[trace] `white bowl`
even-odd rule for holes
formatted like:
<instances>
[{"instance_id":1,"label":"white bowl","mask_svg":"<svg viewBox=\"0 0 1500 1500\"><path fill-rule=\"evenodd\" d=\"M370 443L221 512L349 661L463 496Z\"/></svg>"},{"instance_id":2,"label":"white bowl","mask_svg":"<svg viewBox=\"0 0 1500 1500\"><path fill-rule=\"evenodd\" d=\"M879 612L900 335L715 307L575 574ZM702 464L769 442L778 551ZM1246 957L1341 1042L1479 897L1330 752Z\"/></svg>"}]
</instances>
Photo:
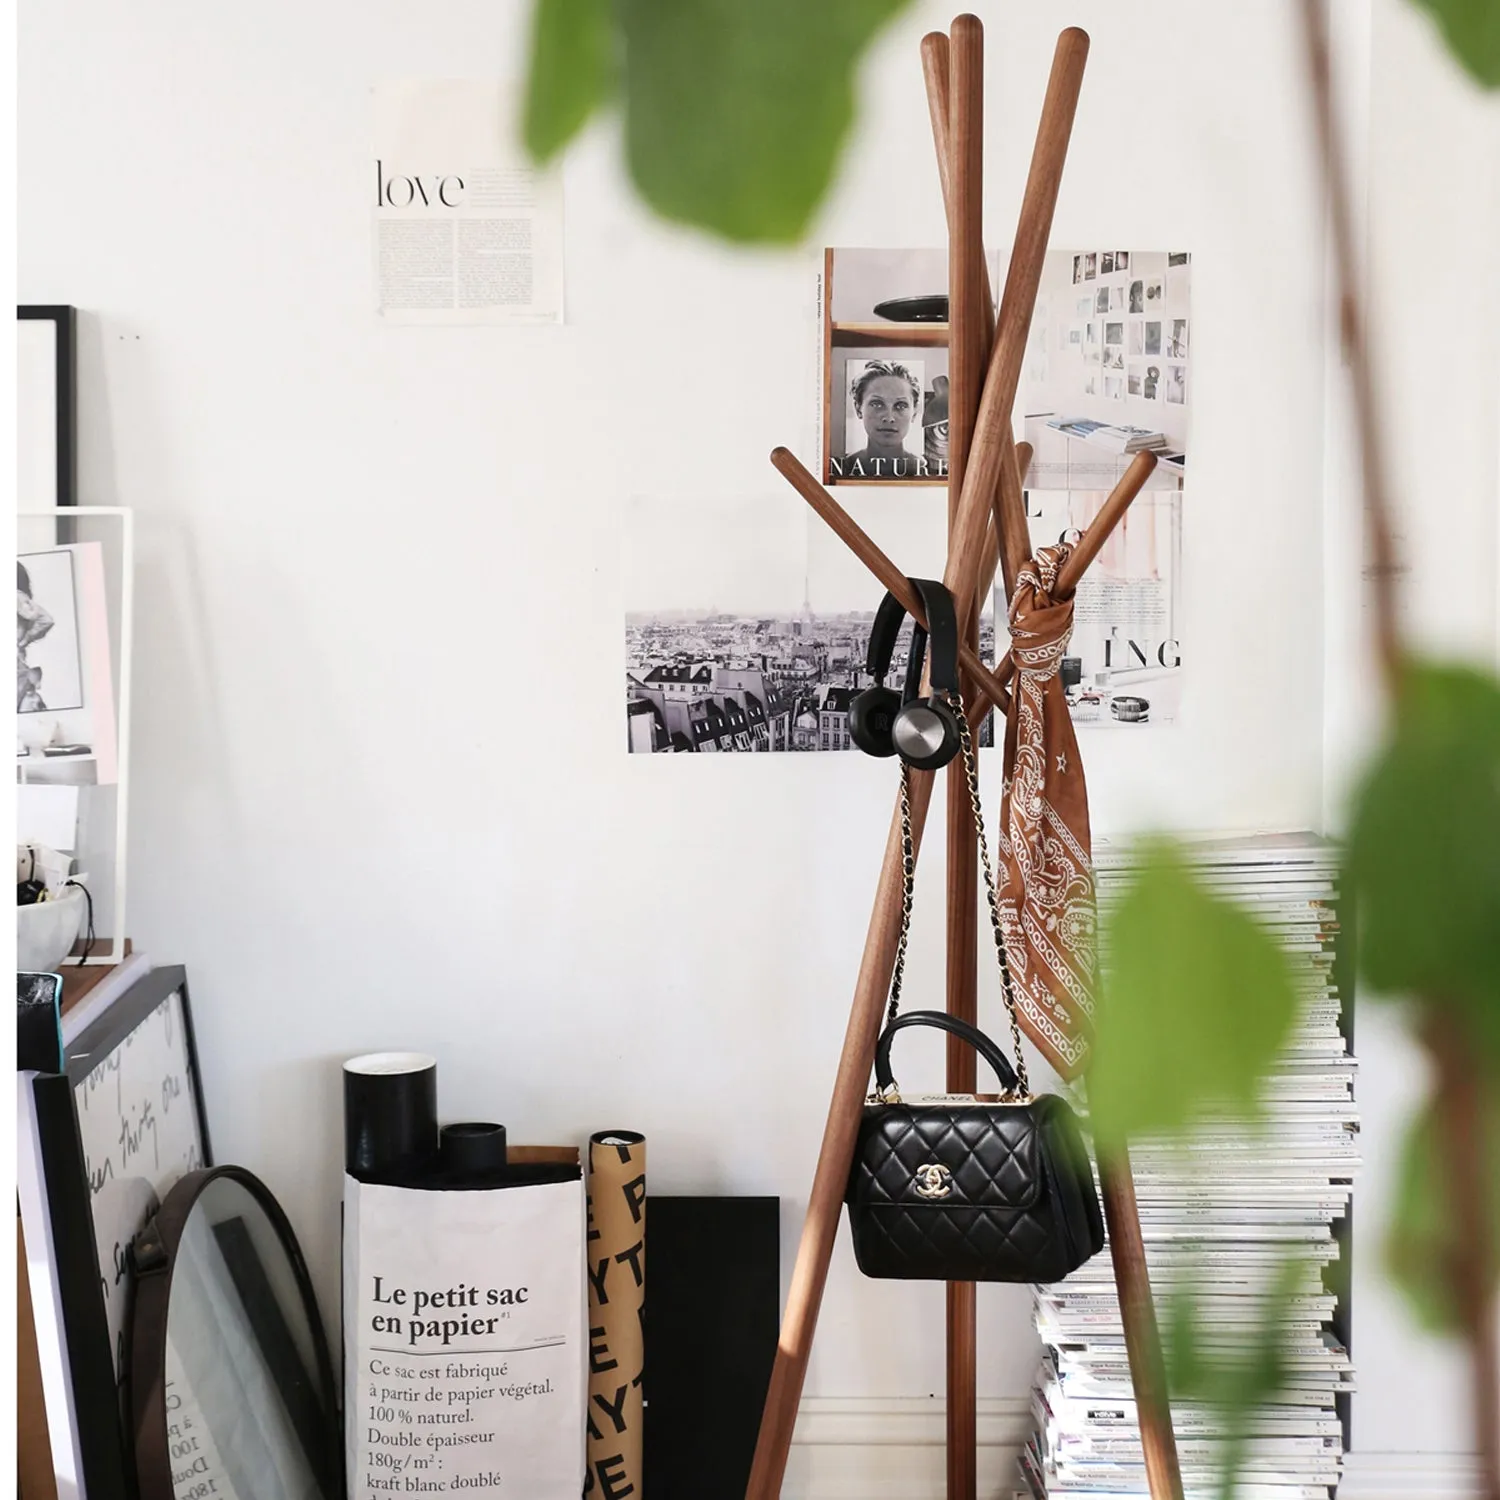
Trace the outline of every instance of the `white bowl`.
<instances>
[{"instance_id":1,"label":"white bowl","mask_svg":"<svg viewBox=\"0 0 1500 1500\"><path fill-rule=\"evenodd\" d=\"M85 892L79 887L69 887L58 897L38 904L17 906L17 972L54 972L71 950L82 928L86 909Z\"/></svg>"}]
</instances>

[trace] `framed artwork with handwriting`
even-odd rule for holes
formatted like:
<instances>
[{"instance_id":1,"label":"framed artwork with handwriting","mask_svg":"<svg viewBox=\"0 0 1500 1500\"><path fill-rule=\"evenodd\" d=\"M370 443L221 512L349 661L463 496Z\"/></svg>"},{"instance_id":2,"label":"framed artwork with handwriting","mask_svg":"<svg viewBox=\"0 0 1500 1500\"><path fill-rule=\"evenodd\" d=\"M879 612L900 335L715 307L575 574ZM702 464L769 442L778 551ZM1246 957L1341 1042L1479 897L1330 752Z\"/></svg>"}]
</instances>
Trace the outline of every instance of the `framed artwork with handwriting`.
<instances>
[{"instance_id":1,"label":"framed artwork with handwriting","mask_svg":"<svg viewBox=\"0 0 1500 1500\"><path fill-rule=\"evenodd\" d=\"M122 1399L129 1366L126 1346L132 1278L130 1244L180 1176L212 1162L194 1040L185 969L172 967L150 971L102 1012L66 1048L63 1073L32 1076L35 1131L50 1239L50 1259L76 1452L89 1500L113 1494L115 1467L128 1449ZM28 1263L33 1259L28 1226Z\"/></svg>"}]
</instances>

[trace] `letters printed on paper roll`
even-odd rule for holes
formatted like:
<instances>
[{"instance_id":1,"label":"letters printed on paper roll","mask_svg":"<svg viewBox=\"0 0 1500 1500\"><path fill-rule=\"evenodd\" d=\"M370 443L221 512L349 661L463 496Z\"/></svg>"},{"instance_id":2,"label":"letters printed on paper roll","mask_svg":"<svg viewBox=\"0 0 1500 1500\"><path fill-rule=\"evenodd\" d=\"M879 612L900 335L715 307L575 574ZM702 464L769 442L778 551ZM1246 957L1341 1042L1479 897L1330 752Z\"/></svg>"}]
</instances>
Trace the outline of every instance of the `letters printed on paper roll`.
<instances>
[{"instance_id":1,"label":"letters printed on paper roll","mask_svg":"<svg viewBox=\"0 0 1500 1500\"><path fill-rule=\"evenodd\" d=\"M588 1148L589 1397L587 1427L588 1466L583 1495L602 1500L643 1494L642 1461L646 1196L645 1141L640 1135L613 1132L592 1136Z\"/></svg>"}]
</instances>

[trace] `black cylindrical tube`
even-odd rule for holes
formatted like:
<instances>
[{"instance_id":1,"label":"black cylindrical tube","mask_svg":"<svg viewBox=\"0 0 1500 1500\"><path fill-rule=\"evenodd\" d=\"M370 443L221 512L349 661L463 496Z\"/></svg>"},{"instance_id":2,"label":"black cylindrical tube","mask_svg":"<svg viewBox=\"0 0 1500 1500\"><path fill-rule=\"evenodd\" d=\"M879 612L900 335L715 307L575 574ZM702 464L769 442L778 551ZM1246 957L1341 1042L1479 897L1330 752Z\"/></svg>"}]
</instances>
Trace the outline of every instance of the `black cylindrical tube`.
<instances>
[{"instance_id":1,"label":"black cylindrical tube","mask_svg":"<svg viewBox=\"0 0 1500 1500\"><path fill-rule=\"evenodd\" d=\"M356 1179L369 1182L389 1182L409 1179L435 1167L438 1149L436 1106L436 1059L425 1054L406 1052L372 1053L348 1060L344 1065L346 1171Z\"/></svg>"},{"instance_id":2,"label":"black cylindrical tube","mask_svg":"<svg viewBox=\"0 0 1500 1500\"><path fill-rule=\"evenodd\" d=\"M481 1180L503 1171L507 1163L507 1140L505 1126L488 1122L462 1122L443 1126L441 1132L440 1163L444 1178L458 1184L470 1179Z\"/></svg>"}]
</instances>

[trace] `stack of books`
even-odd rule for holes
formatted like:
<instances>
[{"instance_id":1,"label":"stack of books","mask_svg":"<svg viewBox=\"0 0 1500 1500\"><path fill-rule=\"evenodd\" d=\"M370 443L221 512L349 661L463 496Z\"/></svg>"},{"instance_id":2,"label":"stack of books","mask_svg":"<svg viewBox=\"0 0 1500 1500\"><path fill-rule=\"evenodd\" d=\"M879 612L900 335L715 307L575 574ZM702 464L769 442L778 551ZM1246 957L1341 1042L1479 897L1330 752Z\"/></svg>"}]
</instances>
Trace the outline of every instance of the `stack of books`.
<instances>
[{"instance_id":1,"label":"stack of books","mask_svg":"<svg viewBox=\"0 0 1500 1500\"><path fill-rule=\"evenodd\" d=\"M1117 454L1133 454L1144 450L1161 451L1170 447L1165 435L1160 432L1127 425L1114 425L1083 418L1067 419L1058 418L1049 421L1048 426L1073 437L1081 439Z\"/></svg>"},{"instance_id":2,"label":"stack of books","mask_svg":"<svg viewBox=\"0 0 1500 1500\"><path fill-rule=\"evenodd\" d=\"M1353 1059L1345 1037L1345 1002L1334 977L1337 877L1334 850L1313 836L1279 835L1193 846L1202 880L1251 909L1298 958L1305 1003L1300 1023L1265 1085L1261 1122L1224 1120L1173 1146L1142 1141L1131 1148L1149 1274L1160 1321L1165 1328L1173 1295L1192 1289L1199 1340L1207 1356L1244 1357L1264 1317L1266 1290L1290 1258L1297 1262L1292 1296L1278 1317L1287 1381L1272 1401L1251 1413L1240 1471L1239 1500L1328 1500L1341 1474L1345 1437L1341 1399L1354 1387L1338 1299L1330 1290L1358 1158ZM1036 1289L1036 1323L1045 1351L1032 1394L1037 1426L1020 1459L1026 1497L1110 1499L1149 1494L1111 1258L1107 1248L1063 1282ZM1216 1500L1226 1424L1223 1409L1178 1399L1172 1411L1186 1499ZM1120 896L1130 873L1128 852L1095 846L1100 913Z\"/></svg>"}]
</instances>

